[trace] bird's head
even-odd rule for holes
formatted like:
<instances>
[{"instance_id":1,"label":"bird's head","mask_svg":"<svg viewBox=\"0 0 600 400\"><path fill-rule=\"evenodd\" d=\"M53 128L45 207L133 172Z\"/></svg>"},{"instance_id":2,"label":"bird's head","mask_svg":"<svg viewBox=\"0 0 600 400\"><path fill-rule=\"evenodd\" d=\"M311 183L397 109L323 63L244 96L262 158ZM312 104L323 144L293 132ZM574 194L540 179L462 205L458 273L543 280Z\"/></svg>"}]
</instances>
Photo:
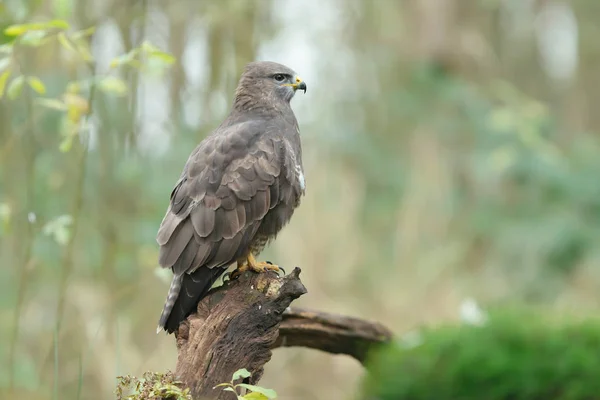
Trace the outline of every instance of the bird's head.
<instances>
[{"instance_id":1,"label":"bird's head","mask_svg":"<svg viewBox=\"0 0 600 400\"><path fill-rule=\"evenodd\" d=\"M273 62L263 61L258 62L253 62L247 65L240 79L236 93L236 98L248 96L257 99L262 99L270 101L281 101L289 103L298 89L306 92L307 87L305 82L292 70L284 65Z\"/></svg>"}]
</instances>

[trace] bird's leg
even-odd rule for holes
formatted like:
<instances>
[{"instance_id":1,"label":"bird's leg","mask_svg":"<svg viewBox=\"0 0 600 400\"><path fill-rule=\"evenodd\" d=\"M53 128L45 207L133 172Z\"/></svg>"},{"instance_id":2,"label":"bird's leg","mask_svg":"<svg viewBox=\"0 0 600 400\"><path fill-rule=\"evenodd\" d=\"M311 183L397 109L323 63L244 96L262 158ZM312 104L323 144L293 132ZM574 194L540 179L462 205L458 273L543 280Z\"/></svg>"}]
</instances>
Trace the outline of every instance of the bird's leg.
<instances>
[{"instance_id":1,"label":"bird's leg","mask_svg":"<svg viewBox=\"0 0 600 400\"><path fill-rule=\"evenodd\" d=\"M233 280L238 278L241 274L249 269L247 265L244 260L238 260L237 264L237 268L231 272L229 276L230 280Z\"/></svg>"},{"instance_id":2,"label":"bird's leg","mask_svg":"<svg viewBox=\"0 0 600 400\"><path fill-rule=\"evenodd\" d=\"M267 270L269 270L279 272L280 269L278 265L273 264L267 261L263 262L257 262L252 254L249 254L247 258L247 267L255 272L261 273Z\"/></svg>"},{"instance_id":3,"label":"bird's leg","mask_svg":"<svg viewBox=\"0 0 600 400\"><path fill-rule=\"evenodd\" d=\"M262 273L268 270L278 272L282 269L280 267L269 262L258 262L251 253L243 260L238 260L237 264L237 268L230 274L230 279L235 279L240 276L244 272L250 270L258 273Z\"/></svg>"}]
</instances>

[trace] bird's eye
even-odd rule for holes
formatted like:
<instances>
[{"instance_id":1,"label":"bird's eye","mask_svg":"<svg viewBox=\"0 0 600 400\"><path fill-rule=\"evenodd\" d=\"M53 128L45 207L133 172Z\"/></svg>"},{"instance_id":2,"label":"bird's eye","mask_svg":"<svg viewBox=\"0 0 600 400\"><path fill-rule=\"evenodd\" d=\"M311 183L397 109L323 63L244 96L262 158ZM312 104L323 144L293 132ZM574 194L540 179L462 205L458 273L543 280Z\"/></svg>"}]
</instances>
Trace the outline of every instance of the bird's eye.
<instances>
[{"instance_id":1,"label":"bird's eye","mask_svg":"<svg viewBox=\"0 0 600 400\"><path fill-rule=\"evenodd\" d=\"M272 77L278 82L282 82L286 79L285 76L286 75L280 74L276 74Z\"/></svg>"}]
</instances>

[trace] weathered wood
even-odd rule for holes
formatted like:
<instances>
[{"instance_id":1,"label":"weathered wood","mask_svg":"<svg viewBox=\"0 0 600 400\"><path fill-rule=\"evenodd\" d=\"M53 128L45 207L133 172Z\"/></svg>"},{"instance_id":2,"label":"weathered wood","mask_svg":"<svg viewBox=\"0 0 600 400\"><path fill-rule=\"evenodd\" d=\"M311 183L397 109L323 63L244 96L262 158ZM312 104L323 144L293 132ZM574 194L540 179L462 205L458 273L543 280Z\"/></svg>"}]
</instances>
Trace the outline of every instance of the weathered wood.
<instances>
[{"instance_id":1,"label":"weathered wood","mask_svg":"<svg viewBox=\"0 0 600 400\"><path fill-rule=\"evenodd\" d=\"M241 368L247 368L252 374L247 383L257 384L263 373L263 367L271 359L271 350L280 347L301 346L320 350L335 354L348 354L363 364L368 352L373 347L391 340L392 333L380 324L349 317L316 311L288 308L292 301L307 292L299 277L300 269L296 267L289 275L282 277L272 272L261 273L245 272L237 279L212 290L198 305L198 311L181 324L177 333L178 358L175 377L190 389L194 399L231 400L232 393L212 388L217 384L228 382L235 371Z\"/></svg>"},{"instance_id":2,"label":"weathered wood","mask_svg":"<svg viewBox=\"0 0 600 400\"><path fill-rule=\"evenodd\" d=\"M263 374L263 366L271 359L271 351L277 338L279 326L283 313L293 300L307 292L299 277L300 269L296 268L288 275L282 278L273 272L260 273L245 272L237 279L214 289L199 303L197 312L180 325L177 335L178 358L175 376L186 386L190 388L193 399L231 399L231 393L212 388L217 384L229 381L233 373L240 368L247 368L252 374L249 383L257 383Z\"/></svg>"},{"instance_id":3,"label":"weathered wood","mask_svg":"<svg viewBox=\"0 0 600 400\"><path fill-rule=\"evenodd\" d=\"M298 346L317 349L334 354L348 354L364 364L368 351L375 346L388 342L392 339L392 332L381 324L355 318L315 311L291 308L285 311L279 329L279 336L273 347L285 347Z\"/></svg>"}]
</instances>

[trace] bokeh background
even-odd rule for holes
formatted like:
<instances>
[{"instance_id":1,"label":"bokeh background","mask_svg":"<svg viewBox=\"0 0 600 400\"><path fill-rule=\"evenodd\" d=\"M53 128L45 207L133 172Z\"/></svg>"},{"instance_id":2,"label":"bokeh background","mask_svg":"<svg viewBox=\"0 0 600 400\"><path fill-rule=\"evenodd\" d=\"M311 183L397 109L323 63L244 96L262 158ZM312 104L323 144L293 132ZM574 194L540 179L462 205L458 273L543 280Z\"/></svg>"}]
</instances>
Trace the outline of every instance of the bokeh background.
<instances>
[{"instance_id":1,"label":"bokeh background","mask_svg":"<svg viewBox=\"0 0 600 400\"><path fill-rule=\"evenodd\" d=\"M112 399L117 375L174 369L176 357L174 337L154 334L170 277L157 268L158 247L154 239L174 185L190 152L226 115L240 71L247 62L264 58L290 65L308 83L308 92L292 101L302 130L307 194L292 221L263 256L286 267L300 266L309 292L295 304L380 321L402 335L420 326L460 319L461 304L534 304L555 313L592 314L598 312L600 297L600 74L600 8L596 0L257 0L205 1L183 0L5 0L0 3L1 44L0 77L10 69L0 107L0 397L27 399ZM304 349L277 349L260 384L275 389L283 399L340 399L353 397L363 371L355 360ZM46 31L47 41L30 32L14 44L9 25L56 20L68 21L68 30L60 22ZM147 51L141 66L132 61L132 48Z\"/></svg>"}]
</instances>

